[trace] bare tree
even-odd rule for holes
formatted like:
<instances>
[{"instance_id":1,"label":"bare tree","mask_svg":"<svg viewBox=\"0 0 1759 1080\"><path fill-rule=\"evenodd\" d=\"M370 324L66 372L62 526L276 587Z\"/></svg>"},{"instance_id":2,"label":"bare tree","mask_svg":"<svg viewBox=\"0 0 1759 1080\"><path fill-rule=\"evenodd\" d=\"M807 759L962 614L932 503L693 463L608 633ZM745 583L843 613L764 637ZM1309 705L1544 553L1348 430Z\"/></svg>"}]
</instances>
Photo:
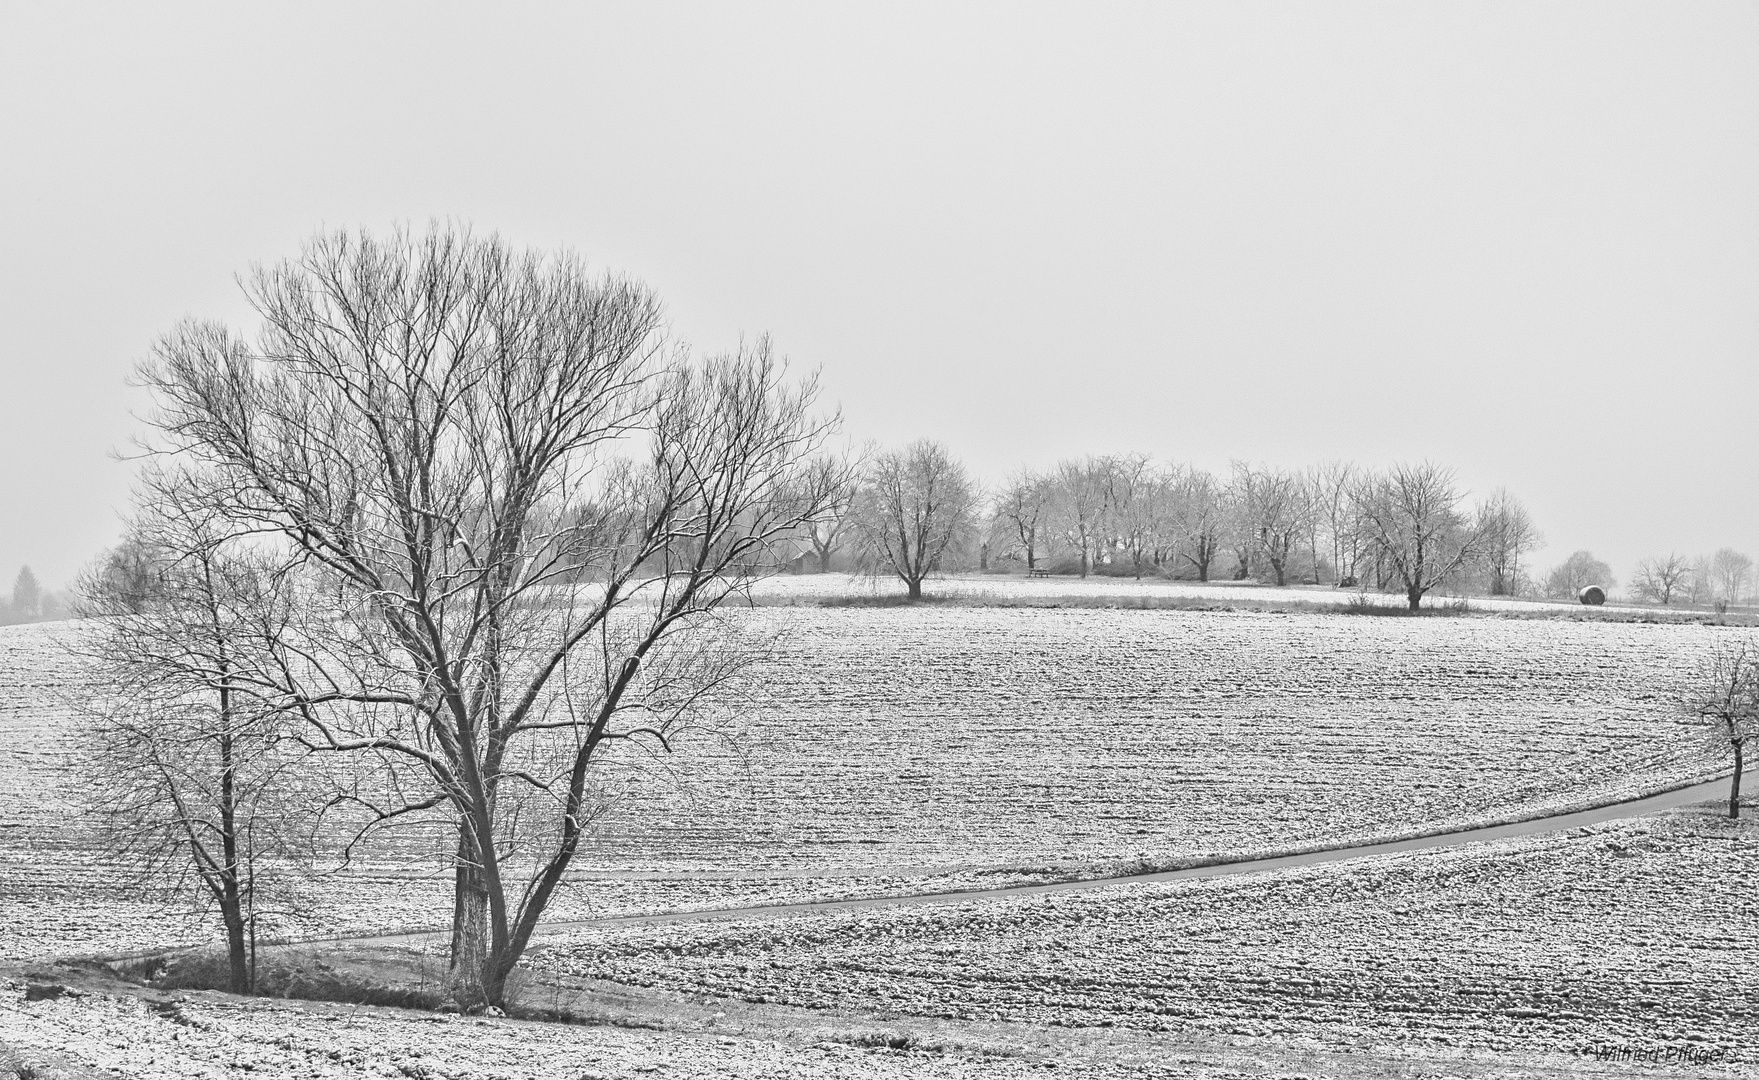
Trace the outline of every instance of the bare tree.
<instances>
[{"instance_id":1,"label":"bare tree","mask_svg":"<svg viewBox=\"0 0 1759 1080\"><path fill-rule=\"evenodd\" d=\"M285 897L283 887L308 853L309 824L319 811L314 799L303 798L298 750L277 711L243 688L258 680L267 659L264 642L286 616L280 578L260 559L227 543L228 529L211 511L212 494L182 475L154 471L143 482L142 510L120 550L131 553L127 575L118 575L114 558L87 574L80 587L84 613L95 616L78 645L99 691L77 703L87 717L85 769L92 801L111 840L148 878L163 877L215 905L223 925L233 992L252 992L258 919ZM139 579L141 566L153 567L150 582Z\"/></svg>"},{"instance_id":2,"label":"bare tree","mask_svg":"<svg viewBox=\"0 0 1759 1080\"><path fill-rule=\"evenodd\" d=\"M1664 556L1647 558L1640 561L1632 581L1632 587L1640 597L1665 605L1669 604L1676 595L1686 592L1692 572L1691 562L1684 556L1674 553Z\"/></svg>"},{"instance_id":3,"label":"bare tree","mask_svg":"<svg viewBox=\"0 0 1759 1080\"><path fill-rule=\"evenodd\" d=\"M1709 559L1709 576L1713 584L1715 597L1729 604L1737 603L1746 598L1752 579L1753 560L1748 556L1731 548L1724 547L1715 552Z\"/></svg>"},{"instance_id":4,"label":"bare tree","mask_svg":"<svg viewBox=\"0 0 1759 1080\"><path fill-rule=\"evenodd\" d=\"M1145 569L1153 564L1156 551L1166 530L1167 510L1163 477L1148 455L1130 454L1106 458L1103 472L1110 525L1108 531L1113 546L1129 556L1134 577L1141 578Z\"/></svg>"},{"instance_id":5,"label":"bare tree","mask_svg":"<svg viewBox=\"0 0 1759 1080\"><path fill-rule=\"evenodd\" d=\"M1038 556L1043 549L1053 497L1052 483L1045 477L1024 469L1012 475L994 497L991 518L1010 533L1010 541L1017 544L1029 571L1036 569Z\"/></svg>"},{"instance_id":6,"label":"bare tree","mask_svg":"<svg viewBox=\"0 0 1759 1080\"><path fill-rule=\"evenodd\" d=\"M1310 506L1301 477L1294 473L1236 462L1232 484L1241 531L1270 565L1276 586L1286 585L1290 566L1298 553L1297 543L1306 531Z\"/></svg>"},{"instance_id":7,"label":"bare tree","mask_svg":"<svg viewBox=\"0 0 1759 1080\"><path fill-rule=\"evenodd\" d=\"M102 555L95 567L77 587L84 602L89 602L95 593L101 593L107 609L140 615L157 592L161 573L165 570L166 553L154 549L136 535L129 535L115 547Z\"/></svg>"},{"instance_id":8,"label":"bare tree","mask_svg":"<svg viewBox=\"0 0 1759 1080\"><path fill-rule=\"evenodd\" d=\"M1099 548L1105 537L1110 509L1108 498L1110 493L1109 462L1104 458L1089 457L1058 462L1053 474L1055 500L1053 504L1054 518L1063 538L1078 553L1080 577L1086 578L1091 571Z\"/></svg>"},{"instance_id":9,"label":"bare tree","mask_svg":"<svg viewBox=\"0 0 1759 1080\"><path fill-rule=\"evenodd\" d=\"M1364 537L1350 494L1358 476L1358 469L1350 462L1330 462L1311 470L1308 480L1315 534L1323 533L1328 543L1334 580L1336 584L1354 584ZM1317 538L1314 542L1317 557Z\"/></svg>"},{"instance_id":10,"label":"bare tree","mask_svg":"<svg viewBox=\"0 0 1759 1080\"><path fill-rule=\"evenodd\" d=\"M643 740L666 750L705 698L749 661L750 652L721 634L715 610L767 567L771 550L823 513L835 496L807 466L829 431L811 412L814 383L793 384L766 340L697 364L664 349L659 302L637 282L588 274L574 257L514 252L497 239L439 227L420 237L319 236L293 261L254 272L245 292L264 325L254 346L213 325L187 323L162 340L141 375L157 395L164 442L212 473L235 528L278 537L302 616L272 637L274 666L252 681L248 692L297 718L307 746L378 766L372 816L387 823L435 809L456 827L452 994L465 1007L499 1006L511 971L588 833L595 766L614 748Z\"/></svg>"},{"instance_id":11,"label":"bare tree","mask_svg":"<svg viewBox=\"0 0 1759 1080\"><path fill-rule=\"evenodd\" d=\"M1465 495L1458 487L1452 469L1426 463L1396 465L1383 473L1364 475L1353 488L1353 502L1375 545L1403 587L1410 611L1418 611L1422 597L1456 570L1477 550L1479 538L1459 506Z\"/></svg>"},{"instance_id":12,"label":"bare tree","mask_svg":"<svg viewBox=\"0 0 1759 1080\"><path fill-rule=\"evenodd\" d=\"M1184 530L1182 495L1186 481L1186 470L1176 463L1169 463L1154 469L1149 478L1151 506L1147 519L1151 561L1157 570L1166 572L1188 538Z\"/></svg>"},{"instance_id":13,"label":"bare tree","mask_svg":"<svg viewBox=\"0 0 1759 1080\"><path fill-rule=\"evenodd\" d=\"M829 572L833 557L857 531L855 511L857 470L846 455L824 453L814 456L809 465L811 486L828 493L827 503L821 515L806 523L805 530L817 561L819 574Z\"/></svg>"},{"instance_id":14,"label":"bare tree","mask_svg":"<svg viewBox=\"0 0 1759 1080\"><path fill-rule=\"evenodd\" d=\"M1728 813L1730 818L1738 818L1744 759L1744 744L1759 731L1759 652L1750 640L1717 645L1687 696L1686 707L1688 713L1709 729L1713 737L1729 746L1733 766Z\"/></svg>"},{"instance_id":15,"label":"bare tree","mask_svg":"<svg viewBox=\"0 0 1759 1080\"><path fill-rule=\"evenodd\" d=\"M1233 553L1235 560L1233 575L1234 580L1245 580L1253 577L1254 556L1258 553L1258 539L1249 474L1243 474L1237 463L1228 482L1221 490L1223 534L1226 545Z\"/></svg>"},{"instance_id":16,"label":"bare tree","mask_svg":"<svg viewBox=\"0 0 1759 1080\"><path fill-rule=\"evenodd\" d=\"M1546 578L1546 591L1548 596L1558 599L1575 599L1586 586L1596 585L1609 591L1616 583L1608 564L1596 558L1589 551L1581 550L1573 553L1549 572Z\"/></svg>"},{"instance_id":17,"label":"bare tree","mask_svg":"<svg viewBox=\"0 0 1759 1080\"><path fill-rule=\"evenodd\" d=\"M1476 530L1481 540L1481 557L1488 574L1488 591L1492 596L1515 595L1520 577L1520 561L1522 556L1535 549L1543 542L1542 536L1525 507L1504 488L1497 488L1476 510Z\"/></svg>"},{"instance_id":18,"label":"bare tree","mask_svg":"<svg viewBox=\"0 0 1759 1080\"><path fill-rule=\"evenodd\" d=\"M1180 550L1182 557L1191 564L1201 582L1208 582L1212 562L1223 547L1227 524L1227 515L1221 488L1211 474L1198 468L1182 472L1172 495L1173 526L1181 538Z\"/></svg>"},{"instance_id":19,"label":"bare tree","mask_svg":"<svg viewBox=\"0 0 1759 1080\"><path fill-rule=\"evenodd\" d=\"M905 583L909 599L921 599L923 582L971 526L979 495L964 468L940 442L919 440L902 449L879 454L868 467L864 495L863 527L872 558Z\"/></svg>"}]
</instances>

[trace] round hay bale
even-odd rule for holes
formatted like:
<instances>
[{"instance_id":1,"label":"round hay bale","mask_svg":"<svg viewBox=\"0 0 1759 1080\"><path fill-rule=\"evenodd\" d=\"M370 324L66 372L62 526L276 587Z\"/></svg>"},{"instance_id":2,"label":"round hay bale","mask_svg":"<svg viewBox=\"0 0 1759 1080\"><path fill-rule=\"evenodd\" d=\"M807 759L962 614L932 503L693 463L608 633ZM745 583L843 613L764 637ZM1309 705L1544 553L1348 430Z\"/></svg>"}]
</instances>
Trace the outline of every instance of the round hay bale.
<instances>
[{"instance_id":1,"label":"round hay bale","mask_svg":"<svg viewBox=\"0 0 1759 1080\"><path fill-rule=\"evenodd\" d=\"M1579 594L1579 599L1582 604L1594 606L1602 605L1605 601L1606 597L1605 591L1600 587L1595 585L1590 585L1583 588Z\"/></svg>"}]
</instances>

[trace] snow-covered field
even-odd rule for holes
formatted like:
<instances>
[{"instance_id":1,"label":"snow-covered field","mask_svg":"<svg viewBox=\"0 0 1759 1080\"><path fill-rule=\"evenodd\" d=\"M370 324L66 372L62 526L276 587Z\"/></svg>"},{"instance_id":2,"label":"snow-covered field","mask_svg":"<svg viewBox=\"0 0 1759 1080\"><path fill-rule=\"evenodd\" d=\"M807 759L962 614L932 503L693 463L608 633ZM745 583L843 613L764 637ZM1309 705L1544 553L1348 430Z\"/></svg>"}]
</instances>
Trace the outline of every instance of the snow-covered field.
<instances>
[{"instance_id":1,"label":"snow-covered field","mask_svg":"<svg viewBox=\"0 0 1759 1080\"><path fill-rule=\"evenodd\" d=\"M1089 871L1392 835L1521 816L1646 792L1714 771L1722 763L1676 721L1679 684L1724 627L1559 620L1346 618L1331 614L992 606L840 607L779 603L736 615L754 633L783 633L783 647L713 725L665 762L626 760L613 783L625 792L553 915L561 918L1001 885L1050 869ZM1386 1075L1410 1075L1399 1062L1445 1060L1475 1076L1601 1074L1590 1048L1701 1049L1721 1076L1754 1062L1759 867L1753 835L1697 815L1600 827L1585 835L1498 843L1260 875L956 905L563 932L546 939L535 963L667 992L799 1005L839 1030L887 1016L955 1025L1005 1046L1105 1031L1120 1039L1080 1057L877 1051L791 1030L785 1038L563 1029L195 997L172 1012L105 997L23 1002L16 983L0 999L0 1049L79 1047L78 1062L144 1077L256 1074L437 1076L787 1075L1022 1076L1052 1061L1072 1075L1130 1054L1145 1075L1256 1075L1243 1061L1336 1075L1342 1047L1379 1046ZM77 724L66 702L81 677L50 626L0 628L0 961L160 947L213 935L139 891L71 812L78 786ZM443 924L451 893L438 861L406 843L371 852L353 875L313 883L302 933L363 933ZM1189 1039L1222 1040L1199 1068Z\"/></svg>"},{"instance_id":2,"label":"snow-covered field","mask_svg":"<svg viewBox=\"0 0 1759 1080\"><path fill-rule=\"evenodd\" d=\"M1310 607L1344 607L1354 603L1389 608L1406 606L1402 594L1302 585L1278 586L1256 582L1192 582L1150 578L1140 579L1095 575L1084 578L1065 576L1035 578L1007 575L948 575L931 577L923 587L928 597L983 602L1049 602L1133 604L1156 600L1255 605L1282 604ZM904 596L905 587L896 577L830 573L773 576L757 583L751 591L753 599L765 603L809 603ZM1422 601L1428 608L1462 605L1469 611L1544 614L1580 614L1592 610L1574 602L1475 596L1462 598L1436 591ZM1657 608L1615 601L1603 605L1602 611L1654 613Z\"/></svg>"},{"instance_id":3,"label":"snow-covered field","mask_svg":"<svg viewBox=\"0 0 1759 1080\"><path fill-rule=\"evenodd\" d=\"M665 762L629 759L614 783L625 792L581 864L581 882L558 901L557 918L1002 884L1041 872L1100 872L1220 854L1262 852L1507 819L1650 791L1702 775L1721 765L1676 722L1676 684L1723 627L1492 619L1354 619L1323 614L982 607L805 607L758 607L738 614L753 631L784 633L783 650L756 674L750 696L727 704L716 735L696 737ZM81 678L50 626L0 628L0 823L7 956L146 948L194 933L115 872L70 809L80 780L65 689ZM375 932L443 922L449 886L440 858L405 846L369 852L351 876L314 883L301 933Z\"/></svg>"},{"instance_id":4,"label":"snow-covered field","mask_svg":"<svg viewBox=\"0 0 1759 1080\"><path fill-rule=\"evenodd\" d=\"M1263 850L1492 820L1660 788L1712 768L1676 717L1677 686L1724 628L1497 619L1354 619L1325 614L934 606L905 608L754 608L749 624L786 632L784 652L761 670L736 743L699 739L678 757L682 785L606 822L594 857L605 864L670 869L747 866L801 870L895 866L1067 867Z\"/></svg>"},{"instance_id":5,"label":"snow-covered field","mask_svg":"<svg viewBox=\"0 0 1759 1080\"><path fill-rule=\"evenodd\" d=\"M1759 1063L1759 822L1732 823L1696 810L1572 832L1241 877L1105 887L1087 891L966 903L575 931L553 936L535 963L569 973L687 992L805 1007L1073 1027L1212 1032L1241 1036L1363 1045L1410 1043L1453 1050L1561 1051L1587 1057L1599 1046L1654 1050L1689 1048L1728 1068Z\"/></svg>"}]
</instances>

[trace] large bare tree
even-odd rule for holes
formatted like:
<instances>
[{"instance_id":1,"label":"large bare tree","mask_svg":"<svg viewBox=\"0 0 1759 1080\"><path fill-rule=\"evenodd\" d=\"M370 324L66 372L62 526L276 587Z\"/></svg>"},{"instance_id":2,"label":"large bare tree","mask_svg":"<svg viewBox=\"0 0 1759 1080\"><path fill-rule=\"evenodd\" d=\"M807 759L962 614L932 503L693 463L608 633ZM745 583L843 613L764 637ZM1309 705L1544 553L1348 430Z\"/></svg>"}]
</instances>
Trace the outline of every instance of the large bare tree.
<instances>
[{"instance_id":1,"label":"large bare tree","mask_svg":"<svg viewBox=\"0 0 1759 1080\"><path fill-rule=\"evenodd\" d=\"M276 663L249 691L297 721L309 747L377 764L381 781L361 803L386 822L437 809L456 826L452 993L464 1007L499 1006L510 973L588 835L594 768L611 748L644 739L665 748L706 695L733 675L750 654L717 633L716 609L772 563L771 548L826 512L834 493L807 465L829 430L813 413L814 383L791 381L766 340L699 363L665 347L659 302L638 282L588 272L573 256L514 251L496 238L438 226L421 235L320 235L296 259L252 273L245 292L263 325L252 342L214 324L186 323L161 340L141 375L156 394L164 447L209 473L234 528L272 538L302 587L294 624L271 639Z\"/></svg>"},{"instance_id":2,"label":"large bare tree","mask_svg":"<svg viewBox=\"0 0 1759 1080\"><path fill-rule=\"evenodd\" d=\"M1353 489L1353 503L1372 541L1403 588L1410 611L1418 611L1423 596L1460 568L1477 550L1479 539L1472 523L1459 508L1464 497L1451 469L1425 462L1396 465L1383 472L1363 474Z\"/></svg>"},{"instance_id":3,"label":"large bare tree","mask_svg":"<svg viewBox=\"0 0 1759 1080\"><path fill-rule=\"evenodd\" d=\"M967 472L942 443L921 439L903 448L878 454L869 464L866 474L862 520L870 558L905 583L909 599L921 599L923 581L964 537L972 525L980 496Z\"/></svg>"}]
</instances>

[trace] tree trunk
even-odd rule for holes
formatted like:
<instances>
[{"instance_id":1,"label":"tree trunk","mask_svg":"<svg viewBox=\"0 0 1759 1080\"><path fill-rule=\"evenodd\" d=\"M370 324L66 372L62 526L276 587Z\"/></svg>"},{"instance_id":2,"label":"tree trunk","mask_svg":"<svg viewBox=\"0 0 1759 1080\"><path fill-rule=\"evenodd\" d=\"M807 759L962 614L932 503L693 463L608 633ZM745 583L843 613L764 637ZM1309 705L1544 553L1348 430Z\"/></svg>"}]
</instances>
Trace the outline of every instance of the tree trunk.
<instances>
[{"instance_id":1,"label":"tree trunk","mask_svg":"<svg viewBox=\"0 0 1759 1080\"><path fill-rule=\"evenodd\" d=\"M921 578L908 580L907 600L921 600L923 595L922 591Z\"/></svg>"},{"instance_id":2,"label":"tree trunk","mask_svg":"<svg viewBox=\"0 0 1759 1080\"><path fill-rule=\"evenodd\" d=\"M245 923L240 910L236 887L229 886L228 891L233 894L223 905L222 917L226 928L230 974L230 991L236 994L249 994L252 990L249 957L246 940Z\"/></svg>"},{"instance_id":3,"label":"tree trunk","mask_svg":"<svg viewBox=\"0 0 1759 1080\"><path fill-rule=\"evenodd\" d=\"M830 551L826 550L818 553L819 574L828 573L829 569L831 555Z\"/></svg>"},{"instance_id":4,"label":"tree trunk","mask_svg":"<svg viewBox=\"0 0 1759 1080\"><path fill-rule=\"evenodd\" d=\"M1417 586L1408 586L1406 591L1409 609L1413 613L1419 611L1422 597L1424 593L1423 589Z\"/></svg>"},{"instance_id":5,"label":"tree trunk","mask_svg":"<svg viewBox=\"0 0 1759 1080\"><path fill-rule=\"evenodd\" d=\"M1739 818L1739 801L1744 762L1743 745L1744 740L1736 740L1732 742L1734 757L1734 769L1732 777L1729 805L1729 817L1734 820Z\"/></svg>"},{"instance_id":6,"label":"tree trunk","mask_svg":"<svg viewBox=\"0 0 1759 1080\"><path fill-rule=\"evenodd\" d=\"M461 828L455 855L455 883L454 910L449 958L449 969L457 967L460 957L465 955L462 934L465 921L465 899L469 888L468 879L474 855L465 831Z\"/></svg>"},{"instance_id":7,"label":"tree trunk","mask_svg":"<svg viewBox=\"0 0 1759 1080\"><path fill-rule=\"evenodd\" d=\"M493 1003L488 997L485 977L489 959L488 902L486 891L476 885L467 888L461 900L460 922L454 929L458 950L451 959L450 990L454 1001L464 1010L478 1009Z\"/></svg>"},{"instance_id":8,"label":"tree trunk","mask_svg":"<svg viewBox=\"0 0 1759 1080\"><path fill-rule=\"evenodd\" d=\"M1025 548L1026 562L1029 573L1036 568L1035 553L1033 545L1029 540Z\"/></svg>"},{"instance_id":9,"label":"tree trunk","mask_svg":"<svg viewBox=\"0 0 1759 1080\"><path fill-rule=\"evenodd\" d=\"M489 997L490 940L488 891L478 866L475 846L465 826L461 826L458 864L455 882L455 910L449 971L449 991L454 1002L462 1009L469 1011L500 1003Z\"/></svg>"}]
</instances>

